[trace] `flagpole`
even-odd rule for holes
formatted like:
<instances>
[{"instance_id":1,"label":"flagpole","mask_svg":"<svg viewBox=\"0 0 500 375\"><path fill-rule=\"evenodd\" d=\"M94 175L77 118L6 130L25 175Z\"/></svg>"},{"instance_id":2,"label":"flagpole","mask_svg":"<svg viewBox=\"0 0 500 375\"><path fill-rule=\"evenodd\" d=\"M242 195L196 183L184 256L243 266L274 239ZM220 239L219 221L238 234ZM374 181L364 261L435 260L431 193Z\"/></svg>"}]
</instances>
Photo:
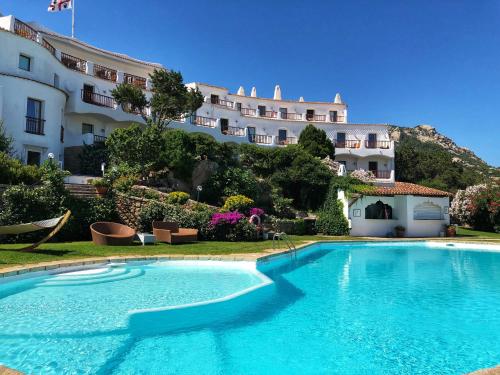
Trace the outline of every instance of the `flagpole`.
<instances>
[{"instance_id":1,"label":"flagpole","mask_svg":"<svg viewBox=\"0 0 500 375\"><path fill-rule=\"evenodd\" d=\"M72 38L74 38L75 22L75 0L73 0L71 5L72 11Z\"/></svg>"}]
</instances>

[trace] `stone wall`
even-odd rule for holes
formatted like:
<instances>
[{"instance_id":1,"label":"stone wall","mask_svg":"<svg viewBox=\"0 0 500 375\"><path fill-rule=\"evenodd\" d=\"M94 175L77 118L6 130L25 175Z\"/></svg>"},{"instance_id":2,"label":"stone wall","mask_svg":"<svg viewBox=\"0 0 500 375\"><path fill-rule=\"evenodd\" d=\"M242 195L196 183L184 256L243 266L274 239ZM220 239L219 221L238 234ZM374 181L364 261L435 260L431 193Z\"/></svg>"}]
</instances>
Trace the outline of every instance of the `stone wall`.
<instances>
[{"instance_id":1,"label":"stone wall","mask_svg":"<svg viewBox=\"0 0 500 375\"><path fill-rule=\"evenodd\" d=\"M143 207L147 205L150 201L149 199L134 197L126 195L122 193L116 192L116 208L121 222L128 226L138 230L139 225L139 215Z\"/></svg>"}]
</instances>

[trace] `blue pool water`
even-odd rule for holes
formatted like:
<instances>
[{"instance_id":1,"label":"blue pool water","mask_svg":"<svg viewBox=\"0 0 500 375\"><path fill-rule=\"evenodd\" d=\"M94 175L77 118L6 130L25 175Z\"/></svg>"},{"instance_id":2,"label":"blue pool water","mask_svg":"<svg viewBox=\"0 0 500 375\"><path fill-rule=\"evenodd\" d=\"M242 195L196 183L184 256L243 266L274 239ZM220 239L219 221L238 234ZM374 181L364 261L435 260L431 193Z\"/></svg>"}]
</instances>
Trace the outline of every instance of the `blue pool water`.
<instances>
[{"instance_id":1,"label":"blue pool water","mask_svg":"<svg viewBox=\"0 0 500 375\"><path fill-rule=\"evenodd\" d=\"M264 280L251 270L228 267L175 266L160 264L118 266L94 274L48 276L0 285L0 362L28 373L171 374L458 374L500 364L500 253L433 248L421 243L382 243L316 244L300 253L297 260L288 258L259 267L274 281L270 294L258 299L255 291L248 293L248 297L256 296L254 303L239 304L242 309L235 317L226 313L233 308L224 302L209 314L228 318L208 323L202 309L188 319L196 321L198 313L201 324L165 332L152 333L146 321L131 329L130 310L156 308L216 299L261 284Z\"/></svg>"}]
</instances>

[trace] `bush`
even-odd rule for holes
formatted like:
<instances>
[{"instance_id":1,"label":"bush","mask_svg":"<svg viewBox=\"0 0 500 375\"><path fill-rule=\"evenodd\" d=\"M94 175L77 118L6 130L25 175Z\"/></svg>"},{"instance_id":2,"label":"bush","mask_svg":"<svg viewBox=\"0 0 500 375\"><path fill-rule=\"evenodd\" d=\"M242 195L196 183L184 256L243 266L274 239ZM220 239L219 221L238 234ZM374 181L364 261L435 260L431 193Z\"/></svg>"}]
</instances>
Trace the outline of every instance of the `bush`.
<instances>
[{"instance_id":1,"label":"bush","mask_svg":"<svg viewBox=\"0 0 500 375\"><path fill-rule=\"evenodd\" d=\"M25 165L20 161L16 159L10 158L9 155L3 152L0 152L0 184L25 184L29 185L39 183L41 179L41 172L39 168L35 166L29 165Z\"/></svg>"},{"instance_id":2,"label":"bush","mask_svg":"<svg viewBox=\"0 0 500 375\"><path fill-rule=\"evenodd\" d=\"M295 235L302 235L306 234L306 224L304 219L286 219L274 218L273 223L273 227L274 225L276 231L280 232L284 232L288 234Z\"/></svg>"},{"instance_id":3,"label":"bush","mask_svg":"<svg viewBox=\"0 0 500 375\"><path fill-rule=\"evenodd\" d=\"M314 125L310 124L300 133L298 144L302 147L313 156L322 158L322 159L328 156L333 160L335 149L332 142L327 136L325 131L321 129L317 128Z\"/></svg>"},{"instance_id":4,"label":"bush","mask_svg":"<svg viewBox=\"0 0 500 375\"><path fill-rule=\"evenodd\" d=\"M153 200L161 200L162 195L157 191L151 188L144 187L140 186L134 186L130 189L129 194L130 196L141 198Z\"/></svg>"},{"instance_id":5,"label":"bush","mask_svg":"<svg viewBox=\"0 0 500 375\"><path fill-rule=\"evenodd\" d=\"M183 205L187 203L190 197L189 194L181 191L175 191L170 193L169 193L165 201L168 204Z\"/></svg>"},{"instance_id":6,"label":"bush","mask_svg":"<svg viewBox=\"0 0 500 375\"><path fill-rule=\"evenodd\" d=\"M272 201L273 211L276 216L280 218L286 218L291 219L295 218L295 213L292 206L293 199L283 197L281 193L280 193L278 189L274 189L271 195Z\"/></svg>"},{"instance_id":7,"label":"bush","mask_svg":"<svg viewBox=\"0 0 500 375\"><path fill-rule=\"evenodd\" d=\"M244 214L247 214L254 204L253 200L243 195L234 195L236 196L231 196L227 198L222 209L224 211L238 211Z\"/></svg>"},{"instance_id":8,"label":"bush","mask_svg":"<svg viewBox=\"0 0 500 375\"><path fill-rule=\"evenodd\" d=\"M80 173L87 175L98 176L102 174L101 165L103 163L108 164L108 152L106 147L104 143L96 143L92 145L88 145L84 144L83 147L82 152L79 156L80 160Z\"/></svg>"},{"instance_id":9,"label":"bush","mask_svg":"<svg viewBox=\"0 0 500 375\"><path fill-rule=\"evenodd\" d=\"M131 190L134 185L139 181L139 176L135 175L125 175L117 178L113 183L113 189L120 192L128 194Z\"/></svg>"},{"instance_id":10,"label":"bush","mask_svg":"<svg viewBox=\"0 0 500 375\"><path fill-rule=\"evenodd\" d=\"M327 197L323 206L318 215L316 223L316 228L318 232L327 235L348 235L349 231L348 222L343 213L343 205L341 201L337 199L337 187L332 182Z\"/></svg>"},{"instance_id":11,"label":"bush","mask_svg":"<svg viewBox=\"0 0 500 375\"><path fill-rule=\"evenodd\" d=\"M246 219L244 215L238 212L228 212L224 213L213 213L210 224L214 231L215 239L219 240L238 241L254 241L258 239L257 227Z\"/></svg>"},{"instance_id":12,"label":"bush","mask_svg":"<svg viewBox=\"0 0 500 375\"><path fill-rule=\"evenodd\" d=\"M202 192L201 195L204 200L210 203L216 204L220 203L222 197L226 197L240 194L256 199L259 192L259 182L251 170L235 167L229 167L231 168L220 169L211 176L206 183Z\"/></svg>"}]
</instances>

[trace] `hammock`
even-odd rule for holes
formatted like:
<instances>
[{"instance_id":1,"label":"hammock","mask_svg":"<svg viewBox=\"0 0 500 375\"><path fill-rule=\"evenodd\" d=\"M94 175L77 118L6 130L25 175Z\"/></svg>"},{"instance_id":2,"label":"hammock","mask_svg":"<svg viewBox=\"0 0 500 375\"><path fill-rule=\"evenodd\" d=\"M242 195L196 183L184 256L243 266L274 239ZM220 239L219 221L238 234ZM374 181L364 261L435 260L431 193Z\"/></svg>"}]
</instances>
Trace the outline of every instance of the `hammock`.
<instances>
[{"instance_id":1,"label":"hammock","mask_svg":"<svg viewBox=\"0 0 500 375\"><path fill-rule=\"evenodd\" d=\"M54 228L48 235L38 242L34 244L17 250L31 250L37 247L52 238L66 223L71 215L71 211L68 210L64 215L56 218L21 224L4 226L0 226L0 235L16 235L26 233L34 232L40 230L46 229L50 229Z\"/></svg>"}]
</instances>

